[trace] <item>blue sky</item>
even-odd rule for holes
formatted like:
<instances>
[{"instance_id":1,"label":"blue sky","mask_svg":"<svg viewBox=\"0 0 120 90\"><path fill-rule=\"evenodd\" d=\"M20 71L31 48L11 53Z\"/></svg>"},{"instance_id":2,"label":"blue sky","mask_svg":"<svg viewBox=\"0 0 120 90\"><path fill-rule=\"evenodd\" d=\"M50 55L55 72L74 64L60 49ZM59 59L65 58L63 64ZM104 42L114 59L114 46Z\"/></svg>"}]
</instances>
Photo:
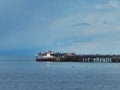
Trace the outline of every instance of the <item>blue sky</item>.
<instances>
[{"instance_id":1,"label":"blue sky","mask_svg":"<svg viewBox=\"0 0 120 90\"><path fill-rule=\"evenodd\" d=\"M119 54L120 52L120 34L119 36L120 30L120 1L118 0L1 0L0 3L0 55L33 55L41 51L51 50L63 52L74 52L82 54L102 54Z\"/></svg>"}]
</instances>

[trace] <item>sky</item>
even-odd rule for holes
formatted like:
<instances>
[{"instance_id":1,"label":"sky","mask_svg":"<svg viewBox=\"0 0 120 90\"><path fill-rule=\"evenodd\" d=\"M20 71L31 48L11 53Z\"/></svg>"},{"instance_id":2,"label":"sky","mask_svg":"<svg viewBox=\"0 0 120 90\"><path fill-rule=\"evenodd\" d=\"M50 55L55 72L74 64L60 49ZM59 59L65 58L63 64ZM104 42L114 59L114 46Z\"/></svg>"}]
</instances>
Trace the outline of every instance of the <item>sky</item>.
<instances>
[{"instance_id":1,"label":"sky","mask_svg":"<svg viewBox=\"0 0 120 90\"><path fill-rule=\"evenodd\" d=\"M39 52L47 51L48 50L52 50L58 52L73 52L81 54L120 54L120 1L118 0L0 0L0 55L34 55Z\"/></svg>"}]
</instances>

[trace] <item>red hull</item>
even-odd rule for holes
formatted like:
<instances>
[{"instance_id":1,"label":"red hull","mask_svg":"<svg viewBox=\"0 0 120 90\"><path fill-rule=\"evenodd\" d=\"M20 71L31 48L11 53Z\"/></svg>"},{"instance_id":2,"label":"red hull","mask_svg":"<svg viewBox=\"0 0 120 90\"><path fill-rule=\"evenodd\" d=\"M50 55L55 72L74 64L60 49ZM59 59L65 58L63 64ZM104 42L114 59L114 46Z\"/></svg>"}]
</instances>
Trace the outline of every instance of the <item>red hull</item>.
<instances>
[{"instance_id":1,"label":"red hull","mask_svg":"<svg viewBox=\"0 0 120 90\"><path fill-rule=\"evenodd\" d=\"M41 59L37 59L35 60L41 62L48 61L57 61L53 58L43 58L45 59L39 58Z\"/></svg>"}]
</instances>

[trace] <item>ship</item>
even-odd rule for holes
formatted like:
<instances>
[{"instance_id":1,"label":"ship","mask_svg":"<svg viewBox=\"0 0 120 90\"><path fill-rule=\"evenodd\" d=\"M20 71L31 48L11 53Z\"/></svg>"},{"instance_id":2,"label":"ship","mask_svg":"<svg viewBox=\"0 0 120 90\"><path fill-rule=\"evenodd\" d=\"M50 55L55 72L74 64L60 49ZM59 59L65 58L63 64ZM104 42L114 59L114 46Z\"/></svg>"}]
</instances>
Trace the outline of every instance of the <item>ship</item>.
<instances>
[{"instance_id":1,"label":"ship","mask_svg":"<svg viewBox=\"0 0 120 90\"><path fill-rule=\"evenodd\" d=\"M49 51L45 52L41 53L41 52L36 55L36 61L58 61L58 58L54 56L56 54L52 51Z\"/></svg>"},{"instance_id":2,"label":"ship","mask_svg":"<svg viewBox=\"0 0 120 90\"><path fill-rule=\"evenodd\" d=\"M55 52L48 50L50 51L45 52L41 52L36 55L36 61L40 61L41 62L45 61L49 61L52 62L50 61L58 62L62 62L67 61L67 58L74 55L74 53L65 53Z\"/></svg>"}]
</instances>

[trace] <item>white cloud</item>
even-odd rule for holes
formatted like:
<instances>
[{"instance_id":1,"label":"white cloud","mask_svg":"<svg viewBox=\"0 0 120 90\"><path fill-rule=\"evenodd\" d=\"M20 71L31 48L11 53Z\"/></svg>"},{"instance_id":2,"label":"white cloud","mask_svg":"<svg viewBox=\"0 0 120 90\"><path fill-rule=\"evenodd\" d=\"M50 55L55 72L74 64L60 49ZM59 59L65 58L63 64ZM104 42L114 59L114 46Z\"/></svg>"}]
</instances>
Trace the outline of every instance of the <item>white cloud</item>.
<instances>
[{"instance_id":1,"label":"white cloud","mask_svg":"<svg viewBox=\"0 0 120 90\"><path fill-rule=\"evenodd\" d=\"M57 34L58 32L58 36L62 37L61 36L61 35L66 37L71 36L89 36L97 34L105 33L114 32L116 28L115 26L118 25L115 23L119 22L118 19L119 21L118 17L119 18L119 12L115 11L110 11L112 12L101 13L93 12L88 14L84 14L84 16L80 14L75 14L71 16L63 18L54 22L53 24L52 22L51 29L51 30ZM85 23L83 22L88 23L90 24L86 26L85 25L81 26L83 25L77 26L73 26L73 25L81 23ZM109 25L106 25L104 22L106 21ZM118 14L116 14L117 12Z\"/></svg>"},{"instance_id":2,"label":"white cloud","mask_svg":"<svg viewBox=\"0 0 120 90\"><path fill-rule=\"evenodd\" d=\"M57 38L66 37L82 37L83 40L85 36L86 37L92 37L93 39L93 41L81 42L73 42L73 43L66 46L65 45L60 47L59 50L65 51L68 52L70 51L71 52L86 53L109 53L107 54L114 53L119 53L119 49L120 41L119 43L120 36L116 33L119 33L120 32L119 25L119 11L118 11L110 10L112 11L104 12L94 12L82 15L77 13L77 14L72 15L68 17L64 17L64 18L58 20L51 24L51 28L52 32L55 32ZM81 26L83 25L77 26L73 26L73 24L76 24L83 23L85 22L91 24L88 26ZM96 39L96 36L99 36L100 39ZM107 24L104 23L106 20Z\"/></svg>"},{"instance_id":3,"label":"white cloud","mask_svg":"<svg viewBox=\"0 0 120 90\"><path fill-rule=\"evenodd\" d=\"M118 31L120 31L120 26L117 26L116 29Z\"/></svg>"},{"instance_id":4,"label":"white cloud","mask_svg":"<svg viewBox=\"0 0 120 90\"><path fill-rule=\"evenodd\" d=\"M102 53L107 54L114 54L112 53L117 54L119 54L120 49L119 48L120 42L116 41L107 41L109 42L105 41L97 41L95 42L91 42L79 43L75 43L71 45L65 47L59 48L60 51L71 52L75 52L79 54L104 54Z\"/></svg>"},{"instance_id":5,"label":"white cloud","mask_svg":"<svg viewBox=\"0 0 120 90\"><path fill-rule=\"evenodd\" d=\"M6 49L25 48L41 48L45 46L49 46L54 47L58 50L68 51L82 53L107 52L116 50L115 52L117 52L117 48L119 48L120 43L119 42L120 36L117 34L116 35L118 36L113 36L112 33L119 33L120 32L119 21L120 11L113 10L104 12L100 11L100 13L98 10L89 12L86 10L84 13L84 9L80 9L82 10L75 13L71 12L71 14L65 15L64 15L60 18L61 17L52 19L51 16L47 17L41 16L41 12L37 11L39 10L34 10L31 12L30 13L31 16L29 20L25 26L21 28L21 30L20 31L16 30L17 31L13 32L7 36L3 39L1 41L0 49ZM110 0L106 3L95 6L99 9L112 8L119 8L119 1L117 1ZM74 42L74 38L73 38L73 42L71 39L73 37L75 37L82 38L83 42L82 41ZM93 38L91 39L94 41L88 41L90 40L85 41L83 40L87 37ZM96 39L96 36L99 36L100 39ZM56 45L57 41L58 43L58 48ZM106 37L104 36L104 37L101 35L107 35ZM60 41L62 37L63 41ZM19 3L18 1L17 5ZM104 23L107 22L107 24Z\"/></svg>"},{"instance_id":6,"label":"white cloud","mask_svg":"<svg viewBox=\"0 0 120 90\"><path fill-rule=\"evenodd\" d=\"M118 0L109 0L111 1L107 4L110 6L114 8L119 8L120 6L120 1Z\"/></svg>"},{"instance_id":7,"label":"white cloud","mask_svg":"<svg viewBox=\"0 0 120 90\"><path fill-rule=\"evenodd\" d=\"M100 4L96 5L96 8L99 9L103 9L116 8L120 8L120 1L118 0L107 0L109 1L104 4Z\"/></svg>"},{"instance_id":8,"label":"white cloud","mask_svg":"<svg viewBox=\"0 0 120 90\"><path fill-rule=\"evenodd\" d=\"M117 12L113 13L113 11L104 13L101 13L93 12L85 14L83 14L79 13L70 15L63 18L55 19L57 20L50 23L44 27L43 27L38 23L41 23L41 16L40 18L39 15L35 16L32 18L30 23L22 30L18 32L13 32L12 34L5 38L5 41L1 44L1 48L4 47L11 49L16 48L22 47L27 48L38 48L42 47L46 45L53 45L54 47L54 43L59 42L59 47L63 47L62 48L66 47L66 50L74 51L74 50L78 52L79 51L79 47L82 51L83 52L87 52L91 51L91 52L96 50L96 47L101 46L102 42L102 40L100 44L99 42L89 43L90 42L82 43L75 42L67 43L68 42L61 43L61 41L58 41L62 38L64 39L71 37L82 37L84 40L84 37L93 37L93 40L95 40L94 35L101 35L105 33L108 35L109 35L110 32L116 32L115 30L120 29L119 28L118 25L113 25L113 23L117 22L119 16L119 12ZM74 24L78 24L81 23L88 23L91 25L86 25L74 26ZM112 25L104 25L103 23L105 20L112 23ZM71 45L67 47L66 46L66 45ZM118 30L117 32L117 33L120 31ZM44 21L46 22L48 22L48 21ZM108 39L106 41L110 39L106 38ZM43 20L42 23L44 20L42 19ZM118 38L120 38L119 36ZM107 44L106 42L105 44Z\"/></svg>"},{"instance_id":9,"label":"white cloud","mask_svg":"<svg viewBox=\"0 0 120 90\"><path fill-rule=\"evenodd\" d=\"M105 7L101 5L96 5L96 8L99 9L103 9Z\"/></svg>"}]
</instances>

